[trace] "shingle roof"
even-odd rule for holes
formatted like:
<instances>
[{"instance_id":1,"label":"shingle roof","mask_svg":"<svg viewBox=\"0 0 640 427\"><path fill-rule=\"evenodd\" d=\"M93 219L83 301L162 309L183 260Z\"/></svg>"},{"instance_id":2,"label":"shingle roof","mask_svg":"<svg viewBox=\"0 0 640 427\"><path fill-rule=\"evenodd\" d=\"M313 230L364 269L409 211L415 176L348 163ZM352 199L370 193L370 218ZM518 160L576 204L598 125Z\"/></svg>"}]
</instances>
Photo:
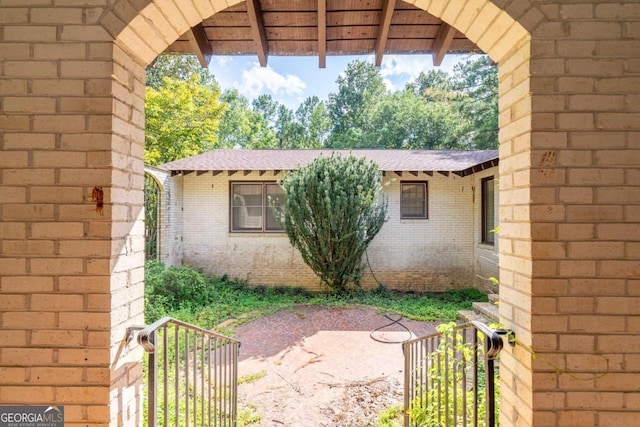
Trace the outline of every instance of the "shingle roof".
<instances>
[{"instance_id":1,"label":"shingle roof","mask_svg":"<svg viewBox=\"0 0 640 427\"><path fill-rule=\"evenodd\" d=\"M498 162L498 150L477 150L473 151L451 150L385 150L381 149L351 150L307 150L303 149L265 150L219 149L160 165L159 168L173 172L174 174L196 172L212 171L216 172L227 171L273 171L292 170L308 163L319 156L329 156L334 152L346 156L351 154L357 157L364 157L376 163L382 171L409 172L451 172L463 176L489 167L496 166Z\"/></svg>"}]
</instances>

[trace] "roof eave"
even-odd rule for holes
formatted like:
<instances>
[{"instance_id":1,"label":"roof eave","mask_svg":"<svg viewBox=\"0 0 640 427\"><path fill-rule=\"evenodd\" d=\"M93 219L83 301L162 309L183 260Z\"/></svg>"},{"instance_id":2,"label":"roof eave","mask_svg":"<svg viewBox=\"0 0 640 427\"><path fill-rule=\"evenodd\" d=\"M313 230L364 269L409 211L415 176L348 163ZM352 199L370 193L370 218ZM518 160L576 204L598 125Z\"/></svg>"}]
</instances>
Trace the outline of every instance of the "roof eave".
<instances>
[{"instance_id":1,"label":"roof eave","mask_svg":"<svg viewBox=\"0 0 640 427\"><path fill-rule=\"evenodd\" d=\"M395 173L401 176L404 172L417 177L420 172L432 176L435 172L447 176L453 174L462 177L468 176L490 168L498 166L499 160L497 157L461 170L412 170L384 169L380 172L387 173ZM273 176L293 169L245 169L239 168L234 170L208 169L176 169L171 171L171 176L180 175L185 176L195 172L197 176L201 176L210 172L215 176L225 172L230 176L238 172L243 172L245 176L252 172L258 172L261 176L269 172L273 172Z\"/></svg>"}]
</instances>

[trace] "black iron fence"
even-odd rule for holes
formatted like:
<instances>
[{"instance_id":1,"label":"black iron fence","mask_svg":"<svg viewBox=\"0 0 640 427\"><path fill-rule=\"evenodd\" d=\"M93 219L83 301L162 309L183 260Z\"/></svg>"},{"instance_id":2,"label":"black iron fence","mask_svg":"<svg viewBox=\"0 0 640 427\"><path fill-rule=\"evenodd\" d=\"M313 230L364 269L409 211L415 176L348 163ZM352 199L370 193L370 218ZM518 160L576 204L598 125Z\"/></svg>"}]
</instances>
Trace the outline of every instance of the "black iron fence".
<instances>
[{"instance_id":1,"label":"black iron fence","mask_svg":"<svg viewBox=\"0 0 640 427\"><path fill-rule=\"evenodd\" d=\"M147 426L152 427L191 427L236 426L237 414L237 370L240 342L172 318L166 317L142 329L138 335L138 341L148 354L147 365L147 401L146 408Z\"/></svg>"},{"instance_id":2,"label":"black iron fence","mask_svg":"<svg viewBox=\"0 0 640 427\"><path fill-rule=\"evenodd\" d=\"M461 325L449 324L438 327L438 333L409 341L403 344L405 359L405 427L476 427L480 426L493 427L497 425L499 400L495 397L499 394L499 372L498 355L503 347L503 337L508 331L492 329L484 323L474 321Z\"/></svg>"}]
</instances>

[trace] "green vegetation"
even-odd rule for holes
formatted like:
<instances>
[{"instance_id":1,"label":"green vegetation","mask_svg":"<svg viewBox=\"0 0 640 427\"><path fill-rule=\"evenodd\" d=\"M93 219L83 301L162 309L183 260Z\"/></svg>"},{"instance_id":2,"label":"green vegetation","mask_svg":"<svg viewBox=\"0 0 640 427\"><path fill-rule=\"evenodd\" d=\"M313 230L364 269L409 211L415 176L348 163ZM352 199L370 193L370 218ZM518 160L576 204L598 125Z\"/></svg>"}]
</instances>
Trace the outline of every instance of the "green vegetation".
<instances>
[{"instance_id":1,"label":"green vegetation","mask_svg":"<svg viewBox=\"0 0 640 427\"><path fill-rule=\"evenodd\" d=\"M293 110L275 100L271 95L263 94L251 101L234 89L221 90L212 73L201 68L195 57L182 55L160 55L154 65L147 69L146 127L145 160L148 164L159 164L216 148L336 148L467 149L498 148L498 75L496 65L486 56L459 62L451 74L437 69L422 73L400 90L391 90L386 87L380 68L361 60L352 61L337 80L337 90L325 100L310 96Z\"/></svg>"},{"instance_id":2,"label":"green vegetation","mask_svg":"<svg viewBox=\"0 0 640 427\"><path fill-rule=\"evenodd\" d=\"M157 89L146 87L145 114L145 143L144 162L149 165L157 165L204 152L218 147L218 132L220 120L224 113L226 106L219 102L220 92L216 85L205 85L199 77L195 75L184 81L169 77L164 77L163 84Z\"/></svg>"},{"instance_id":3,"label":"green vegetation","mask_svg":"<svg viewBox=\"0 0 640 427\"><path fill-rule=\"evenodd\" d=\"M267 371L265 370L261 370L261 371L249 374L238 378L238 384L252 383L257 381L263 378L267 375Z\"/></svg>"},{"instance_id":4,"label":"green vegetation","mask_svg":"<svg viewBox=\"0 0 640 427\"><path fill-rule=\"evenodd\" d=\"M464 342L461 332L455 329L456 323L446 323L438 326L437 331L443 335L436 351L427 356L427 369L424 377L428 379L429 387L413 399L412 406L408 413L410 418L415 425L428 426L445 426L453 425L463 427L472 427L474 423L474 411L477 411L478 420L486 420L487 403L485 389L486 385L486 374L483 363L478 364L477 378L478 390L470 390L469 385L465 382L466 368L474 364L474 354L477 350L469 343ZM495 396L496 412L499 412L500 381L495 381ZM483 349L481 346L477 349L482 353ZM479 335L480 343L483 337ZM462 393L463 388L468 393Z\"/></svg>"},{"instance_id":5,"label":"green vegetation","mask_svg":"<svg viewBox=\"0 0 640 427\"><path fill-rule=\"evenodd\" d=\"M404 427L404 408L403 404L398 404L387 408L379 414L378 421L378 427Z\"/></svg>"},{"instance_id":6,"label":"green vegetation","mask_svg":"<svg viewBox=\"0 0 640 427\"><path fill-rule=\"evenodd\" d=\"M261 421L262 417L257 411L256 404L250 403L242 408L238 408L237 421L237 427L253 426L257 426L260 421Z\"/></svg>"},{"instance_id":7,"label":"green vegetation","mask_svg":"<svg viewBox=\"0 0 640 427\"><path fill-rule=\"evenodd\" d=\"M434 294L397 293L381 287L367 291L355 291L343 294L314 293L297 288L283 287L250 287L246 280L230 279L226 276L220 277L207 276L190 267L166 267L158 261L148 261L146 265L145 276L146 296L145 317L148 324L164 316L170 316L209 329L217 326L230 319L237 319L237 324L299 304L312 304L328 307L341 307L363 305L377 307L381 312L401 314L407 318L425 321L445 321L455 319L457 311L470 308L472 301L486 300L486 296L477 290L471 289ZM378 425L382 427L394 427L402 425L402 406L393 406L380 413ZM238 427L259 425L261 417L254 405L249 405L238 410ZM256 382L265 376L267 372L262 371L239 378L240 383ZM412 416L419 419L429 416L427 408L417 408ZM168 413L170 420L175 417L174 395L170 395ZM168 378L171 394L175 388L175 379L171 371ZM201 395L191 395L199 408L203 403ZM180 399L179 416L185 416L184 399ZM233 334L233 330L226 330L222 333ZM169 357L173 361L174 353L170 352Z\"/></svg>"},{"instance_id":8,"label":"green vegetation","mask_svg":"<svg viewBox=\"0 0 640 427\"><path fill-rule=\"evenodd\" d=\"M166 267L158 261L149 261L146 265L145 276L146 296L145 317L148 324L164 316L169 316L207 328L213 328L230 319L236 319L241 323L299 304L313 304L328 307L341 307L353 305L364 305L378 308L381 312L402 314L406 318L425 321L442 321L455 320L458 310L470 309L472 301L487 301L487 296L477 290L471 289L434 294L397 293L382 287L367 291L355 291L340 295L321 293L314 293L297 288L285 287L250 287L246 280L230 279L226 277L209 277L190 267Z\"/></svg>"},{"instance_id":9,"label":"green vegetation","mask_svg":"<svg viewBox=\"0 0 640 427\"><path fill-rule=\"evenodd\" d=\"M329 157L318 157L310 163L287 174L282 184L285 194L284 227L292 246L299 250L304 262L317 274L320 279L332 292L341 293L354 288L360 288L360 281L364 267L363 256L369 244L378 233L386 220L387 205L381 201L382 184L378 167L375 163L351 156L345 157L334 153Z\"/></svg>"}]
</instances>

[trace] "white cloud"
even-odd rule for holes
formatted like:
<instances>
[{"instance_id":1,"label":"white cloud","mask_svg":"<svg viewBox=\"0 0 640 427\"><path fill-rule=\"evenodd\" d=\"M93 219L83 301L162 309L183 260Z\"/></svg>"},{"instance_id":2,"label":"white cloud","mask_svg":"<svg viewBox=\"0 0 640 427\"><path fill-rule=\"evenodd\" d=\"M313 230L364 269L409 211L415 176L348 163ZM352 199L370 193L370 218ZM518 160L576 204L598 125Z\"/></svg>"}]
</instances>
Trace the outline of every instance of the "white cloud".
<instances>
[{"instance_id":1,"label":"white cloud","mask_svg":"<svg viewBox=\"0 0 640 427\"><path fill-rule=\"evenodd\" d=\"M435 69L441 70L451 74L455 65L462 60L476 57L478 55L468 54L447 54L444 59L441 66L437 67L433 65L432 59L432 55L384 55L381 67L381 75L385 78L396 82L402 80L405 82L416 79L420 73Z\"/></svg>"},{"instance_id":2,"label":"white cloud","mask_svg":"<svg viewBox=\"0 0 640 427\"><path fill-rule=\"evenodd\" d=\"M284 75L277 72L270 67L260 67L258 63L254 63L250 69L242 71L240 81L234 83L234 87L241 93L250 98L254 98L261 94L268 92L275 96L302 96L307 86L306 83L297 76L289 74Z\"/></svg>"},{"instance_id":3,"label":"white cloud","mask_svg":"<svg viewBox=\"0 0 640 427\"><path fill-rule=\"evenodd\" d=\"M387 78L383 78L383 81L385 85L387 90L391 92L398 90L398 89L394 83L389 79Z\"/></svg>"},{"instance_id":4,"label":"white cloud","mask_svg":"<svg viewBox=\"0 0 640 427\"><path fill-rule=\"evenodd\" d=\"M383 58L380 71L382 76L386 78L397 77L401 77L405 80L414 80L422 71L426 71L433 68L430 56L410 56L388 55Z\"/></svg>"},{"instance_id":5,"label":"white cloud","mask_svg":"<svg viewBox=\"0 0 640 427\"><path fill-rule=\"evenodd\" d=\"M233 57L229 56L213 56L211 63L211 65L214 69L217 67L223 67L227 65L228 64L233 62Z\"/></svg>"}]
</instances>

